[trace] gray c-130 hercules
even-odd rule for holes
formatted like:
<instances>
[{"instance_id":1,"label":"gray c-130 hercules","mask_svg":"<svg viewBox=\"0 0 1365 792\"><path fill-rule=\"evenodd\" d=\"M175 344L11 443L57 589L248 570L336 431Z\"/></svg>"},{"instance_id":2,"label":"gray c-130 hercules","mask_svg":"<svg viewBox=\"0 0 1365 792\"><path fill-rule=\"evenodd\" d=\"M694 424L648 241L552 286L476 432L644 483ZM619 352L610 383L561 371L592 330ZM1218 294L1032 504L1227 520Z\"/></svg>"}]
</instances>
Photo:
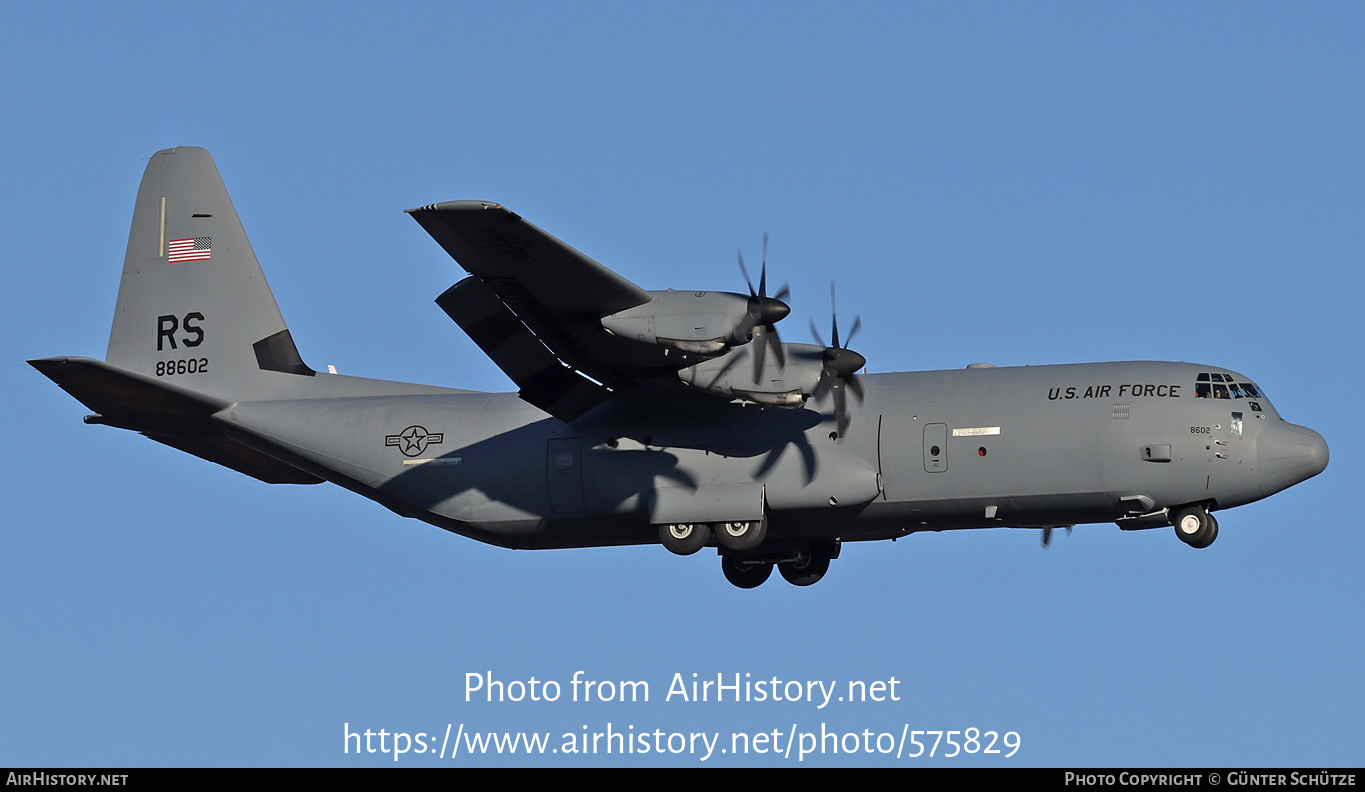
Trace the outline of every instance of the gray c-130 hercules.
<instances>
[{"instance_id":1,"label":"gray c-130 hercules","mask_svg":"<svg viewBox=\"0 0 1365 792\"><path fill-rule=\"evenodd\" d=\"M744 589L762 584L775 568L797 586L818 582L845 541L891 540L915 531L1002 527L1054 528L1113 521L1126 530L1169 526L1188 545L1206 548L1219 533L1213 512L1259 500L1322 472L1328 461L1327 444L1316 431L1286 422L1251 379L1221 367L1169 362L1128 362L868 374L861 356L841 341L836 319L827 345L782 342L775 327L789 312L785 287L768 295L765 250L758 288L748 293L645 291L495 203L460 200L409 210L416 221L469 273L435 301L518 386L519 393L483 393L317 372L302 362L209 153L185 146L153 155L139 189L106 359L55 357L29 362L93 411L86 422L124 428L270 483L334 482L402 514L490 544L529 549L660 543L679 555L717 546L726 578Z\"/></svg>"}]
</instances>

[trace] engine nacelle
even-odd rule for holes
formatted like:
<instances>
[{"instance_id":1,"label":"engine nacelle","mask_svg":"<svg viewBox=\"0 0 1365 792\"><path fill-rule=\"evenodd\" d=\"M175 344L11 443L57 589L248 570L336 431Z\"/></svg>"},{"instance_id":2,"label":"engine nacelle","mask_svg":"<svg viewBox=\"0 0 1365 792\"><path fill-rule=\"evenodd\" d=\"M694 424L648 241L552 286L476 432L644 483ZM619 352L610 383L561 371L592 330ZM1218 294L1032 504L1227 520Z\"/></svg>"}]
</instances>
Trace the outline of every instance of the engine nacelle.
<instances>
[{"instance_id":1,"label":"engine nacelle","mask_svg":"<svg viewBox=\"0 0 1365 792\"><path fill-rule=\"evenodd\" d=\"M731 346L747 343L750 338L735 338L735 332L747 315L749 304L747 296L725 292L683 292L669 290L648 292L654 297L648 302L601 318L601 325L613 335L668 347L681 351L710 357L722 354Z\"/></svg>"},{"instance_id":2,"label":"engine nacelle","mask_svg":"<svg viewBox=\"0 0 1365 792\"><path fill-rule=\"evenodd\" d=\"M772 354L766 355L758 377L754 377L753 344L733 348L726 354L679 370L678 377L688 385L721 395L779 407L801 407L812 394L819 380L823 365L821 359L822 347L803 344L784 344L786 366L779 365Z\"/></svg>"}]
</instances>

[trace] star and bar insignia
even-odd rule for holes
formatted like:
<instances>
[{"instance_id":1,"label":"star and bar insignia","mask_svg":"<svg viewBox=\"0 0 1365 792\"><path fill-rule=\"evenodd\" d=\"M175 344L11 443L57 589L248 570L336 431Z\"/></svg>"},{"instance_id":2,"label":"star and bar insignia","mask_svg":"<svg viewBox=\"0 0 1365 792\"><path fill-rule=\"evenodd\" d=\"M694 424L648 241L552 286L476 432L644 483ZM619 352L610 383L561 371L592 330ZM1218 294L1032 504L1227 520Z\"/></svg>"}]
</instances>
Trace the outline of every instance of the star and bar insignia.
<instances>
[{"instance_id":1,"label":"star and bar insignia","mask_svg":"<svg viewBox=\"0 0 1365 792\"><path fill-rule=\"evenodd\" d=\"M397 446L405 456L414 457L423 453L429 445L441 444L443 440L443 433L435 433L429 432L423 427L419 425L411 425L398 434L385 436L385 447Z\"/></svg>"}]
</instances>

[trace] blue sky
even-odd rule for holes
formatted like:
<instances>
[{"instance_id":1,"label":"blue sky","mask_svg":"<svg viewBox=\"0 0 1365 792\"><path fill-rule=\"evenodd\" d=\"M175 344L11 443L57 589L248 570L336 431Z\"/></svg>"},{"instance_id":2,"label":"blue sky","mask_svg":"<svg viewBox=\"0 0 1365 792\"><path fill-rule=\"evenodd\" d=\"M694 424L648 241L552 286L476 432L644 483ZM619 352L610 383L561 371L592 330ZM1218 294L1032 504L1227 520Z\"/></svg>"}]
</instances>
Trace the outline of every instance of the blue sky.
<instances>
[{"instance_id":1,"label":"blue sky","mask_svg":"<svg viewBox=\"0 0 1365 792\"><path fill-rule=\"evenodd\" d=\"M1360 765L1363 539L1359 517L1360 263L1365 244L1365 11L1355 4L513 3L7 5L0 13L0 244L11 286L0 295L7 514L0 537L0 765L394 765L392 756L343 754L343 727L439 735L451 724L473 731L588 732L707 732L967 730L1019 733L1018 754L906 760L868 753L809 756L803 764L978 765ZM532 552L500 550L400 517L335 487L269 486L118 430L82 425L83 408L22 362L39 356L103 355L137 183L152 152L178 144L212 151L305 361L351 374L486 390L512 386L432 302L463 273L401 210L445 199L495 199L646 288L744 290L733 256L770 233L769 277L793 288L785 339L805 342L807 321L828 327L828 281L837 278L841 313L864 321L856 346L876 371L1138 359L1190 360L1230 367L1254 378L1288 419L1320 430L1333 452L1325 474L1269 499L1222 514L1219 543L1193 552L1166 530L1122 534L1114 525L1081 526L1042 551L1036 530L918 534L895 543L849 544L819 586L728 586L710 553L677 559L658 547ZM753 679L899 681L900 702L853 704L664 702L672 675ZM650 703L465 702L466 673L567 684L577 670L587 679L648 681ZM656 755L400 757L399 765L797 765L794 757Z\"/></svg>"}]
</instances>

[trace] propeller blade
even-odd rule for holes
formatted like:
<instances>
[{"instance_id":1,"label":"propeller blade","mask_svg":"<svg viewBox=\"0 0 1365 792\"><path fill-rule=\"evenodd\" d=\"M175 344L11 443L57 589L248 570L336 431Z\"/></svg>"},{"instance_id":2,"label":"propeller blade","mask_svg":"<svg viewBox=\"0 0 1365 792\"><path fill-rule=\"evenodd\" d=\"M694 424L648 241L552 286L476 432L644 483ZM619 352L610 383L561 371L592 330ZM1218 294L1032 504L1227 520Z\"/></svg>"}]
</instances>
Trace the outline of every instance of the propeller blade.
<instances>
[{"instance_id":1,"label":"propeller blade","mask_svg":"<svg viewBox=\"0 0 1365 792\"><path fill-rule=\"evenodd\" d=\"M845 344L851 344L853 338L858 332L862 325L860 316L855 315L855 319L846 339Z\"/></svg>"},{"instance_id":2,"label":"propeller blade","mask_svg":"<svg viewBox=\"0 0 1365 792\"><path fill-rule=\"evenodd\" d=\"M765 326L760 325L754 328L753 373L753 380L756 385L762 384L761 376L764 364L765 356L765 352L767 347L766 338L768 334Z\"/></svg>"},{"instance_id":3,"label":"propeller blade","mask_svg":"<svg viewBox=\"0 0 1365 792\"><path fill-rule=\"evenodd\" d=\"M823 347L827 346L819 334L817 329L813 320L810 320L810 330L813 337L819 346Z\"/></svg>"},{"instance_id":4,"label":"propeller blade","mask_svg":"<svg viewBox=\"0 0 1365 792\"><path fill-rule=\"evenodd\" d=\"M836 348L841 348L839 341L839 337L837 325L837 310L835 296L835 282L831 280L831 305L832 327L832 346Z\"/></svg>"},{"instance_id":5,"label":"propeller blade","mask_svg":"<svg viewBox=\"0 0 1365 792\"><path fill-rule=\"evenodd\" d=\"M763 238L761 265L761 271L759 291L759 298L766 297L766 259L768 243L768 234L765 230Z\"/></svg>"},{"instance_id":6,"label":"propeller blade","mask_svg":"<svg viewBox=\"0 0 1365 792\"><path fill-rule=\"evenodd\" d=\"M743 259L742 254L742 249L737 249L737 256L740 269L746 281L751 299L757 296Z\"/></svg>"},{"instance_id":7,"label":"propeller blade","mask_svg":"<svg viewBox=\"0 0 1365 792\"><path fill-rule=\"evenodd\" d=\"M775 357L778 362L779 368L785 368L785 362L786 358L784 348L774 327L771 332L765 334L766 342L772 346Z\"/></svg>"},{"instance_id":8,"label":"propeller blade","mask_svg":"<svg viewBox=\"0 0 1365 792\"><path fill-rule=\"evenodd\" d=\"M855 375L851 375L848 379L848 384L850 388L857 396L860 403L864 400L864 392L863 387L860 381Z\"/></svg>"},{"instance_id":9,"label":"propeller blade","mask_svg":"<svg viewBox=\"0 0 1365 792\"><path fill-rule=\"evenodd\" d=\"M845 390L840 382L836 381L832 389L834 396L836 423L836 430L839 437L843 437L846 433L847 427L849 422L847 414L847 410Z\"/></svg>"},{"instance_id":10,"label":"propeller blade","mask_svg":"<svg viewBox=\"0 0 1365 792\"><path fill-rule=\"evenodd\" d=\"M818 401L822 401L837 380L837 374L825 368L822 372L812 393L812 397Z\"/></svg>"}]
</instances>

